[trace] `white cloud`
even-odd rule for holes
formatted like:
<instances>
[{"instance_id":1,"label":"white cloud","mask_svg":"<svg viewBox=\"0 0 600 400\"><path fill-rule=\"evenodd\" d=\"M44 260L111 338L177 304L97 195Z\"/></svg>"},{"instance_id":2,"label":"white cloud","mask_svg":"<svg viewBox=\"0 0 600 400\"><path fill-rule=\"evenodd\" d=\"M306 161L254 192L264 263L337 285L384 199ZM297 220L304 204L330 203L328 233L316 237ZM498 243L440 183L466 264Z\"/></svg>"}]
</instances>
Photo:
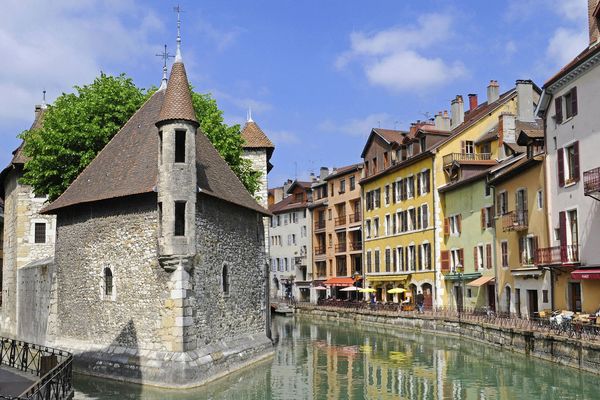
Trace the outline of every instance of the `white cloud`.
<instances>
[{"instance_id":1,"label":"white cloud","mask_svg":"<svg viewBox=\"0 0 600 400\"><path fill-rule=\"evenodd\" d=\"M566 64L572 60L576 56L587 46L589 40L587 31L582 31L578 29L572 29L560 27L553 34L549 41L546 52L546 56L551 63L557 66L561 66Z\"/></svg>"},{"instance_id":2,"label":"white cloud","mask_svg":"<svg viewBox=\"0 0 600 400\"><path fill-rule=\"evenodd\" d=\"M438 45L448 40L453 35L452 28L452 19L449 15L435 14L429 14L419 17L417 26L407 27L397 27L373 33L355 32L350 35L351 48L337 57L334 65L339 69L343 69L353 62L357 62L362 68L369 82L374 85L382 86L393 91L400 91L434 86L466 75L466 69L463 64L458 61L447 61L438 56L425 55L424 51L434 51Z\"/></svg>"},{"instance_id":3,"label":"white cloud","mask_svg":"<svg viewBox=\"0 0 600 400\"><path fill-rule=\"evenodd\" d=\"M230 94L222 91L218 89L211 89L206 91L211 93L213 97L217 99L218 102L225 101L231 104L241 110L247 112L250 107L253 114L258 113L256 114L267 112L272 109L272 105L269 103L264 101L249 97L241 97Z\"/></svg>"},{"instance_id":4,"label":"white cloud","mask_svg":"<svg viewBox=\"0 0 600 400\"><path fill-rule=\"evenodd\" d=\"M276 146L287 145L299 144L301 142L299 137L295 133L288 131L271 131L268 135L271 140L273 141Z\"/></svg>"},{"instance_id":5,"label":"white cloud","mask_svg":"<svg viewBox=\"0 0 600 400\"><path fill-rule=\"evenodd\" d=\"M382 127L383 128L393 128L395 124L392 116L386 113L374 113L362 118L354 118L344 122L335 122L331 120L327 120L320 123L318 127L320 131L329 132L341 133L352 136L360 136L365 137L369 135L372 128Z\"/></svg>"},{"instance_id":6,"label":"white cloud","mask_svg":"<svg viewBox=\"0 0 600 400\"><path fill-rule=\"evenodd\" d=\"M97 0L82 1L62 0L48 2L28 0L10 0L3 4L3 11L0 15L0 52L5 58L0 74L0 91L12 94L0 97L0 119L31 120L33 105L40 102L42 89L46 89L51 100L64 91L70 91L73 85L89 83L102 70L112 74L122 71L110 71L110 65L121 65L129 67L139 65L135 60L144 59L158 50L148 39L149 35L162 29L162 24L155 14L146 7L136 6L135 0L113 1L104 2Z\"/></svg>"}]
</instances>

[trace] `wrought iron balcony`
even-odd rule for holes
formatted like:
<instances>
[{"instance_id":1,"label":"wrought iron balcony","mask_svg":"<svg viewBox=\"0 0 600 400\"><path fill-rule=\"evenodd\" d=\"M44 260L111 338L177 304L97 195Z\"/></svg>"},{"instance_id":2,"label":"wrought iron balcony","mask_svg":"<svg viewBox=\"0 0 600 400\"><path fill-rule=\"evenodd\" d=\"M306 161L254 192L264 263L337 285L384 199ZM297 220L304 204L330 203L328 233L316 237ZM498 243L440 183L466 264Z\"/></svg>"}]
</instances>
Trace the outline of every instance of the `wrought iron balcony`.
<instances>
[{"instance_id":1,"label":"wrought iron balcony","mask_svg":"<svg viewBox=\"0 0 600 400\"><path fill-rule=\"evenodd\" d=\"M325 229L326 223L326 221L324 220L318 220L316 221L315 222L315 230Z\"/></svg>"},{"instance_id":2,"label":"wrought iron balcony","mask_svg":"<svg viewBox=\"0 0 600 400\"><path fill-rule=\"evenodd\" d=\"M355 241L350 243L350 251L358 251L362 250L362 242L358 241Z\"/></svg>"},{"instance_id":3,"label":"wrought iron balcony","mask_svg":"<svg viewBox=\"0 0 600 400\"><path fill-rule=\"evenodd\" d=\"M526 230L528 227L528 214L527 210L517 210L506 213L502 216L503 226L503 231L517 231Z\"/></svg>"},{"instance_id":4,"label":"wrought iron balcony","mask_svg":"<svg viewBox=\"0 0 600 400\"><path fill-rule=\"evenodd\" d=\"M451 153L443 157L443 162L444 166L451 164L455 161L461 162L462 161L487 161L491 160L491 153Z\"/></svg>"},{"instance_id":5,"label":"wrought iron balcony","mask_svg":"<svg viewBox=\"0 0 600 400\"><path fill-rule=\"evenodd\" d=\"M563 246L557 246L537 249L535 259L535 265L575 265L579 263L579 245L565 245Z\"/></svg>"},{"instance_id":6,"label":"wrought iron balcony","mask_svg":"<svg viewBox=\"0 0 600 400\"><path fill-rule=\"evenodd\" d=\"M347 216L345 215L343 215L336 218L335 218L334 222L336 227L346 225L347 221Z\"/></svg>"},{"instance_id":7,"label":"wrought iron balcony","mask_svg":"<svg viewBox=\"0 0 600 400\"><path fill-rule=\"evenodd\" d=\"M314 249L315 255L322 255L326 254L326 250L325 246L316 246Z\"/></svg>"},{"instance_id":8,"label":"wrought iron balcony","mask_svg":"<svg viewBox=\"0 0 600 400\"><path fill-rule=\"evenodd\" d=\"M583 172L584 188L584 195L589 196L593 194L600 195L600 166L591 170Z\"/></svg>"},{"instance_id":9,"label":"wrought iron balcony","mask_svg":"<svg viewBox=\"0 0 600 400\"><path fill-rule=\"evenodd\" d=\"M349 223L351 224L356 223L360 223L361 221L361 214L362 213L359 212L349 215Z\"/></svg>"},{"instance_id":10,"label":"wrought iron balcony","mask_svg":"<svg viewBox=\"0 0 600 400\"><path fill-rule=\"evenodd\" d=\"M346 252L346 247L347 249L346 243L339 243L335 245L335 252L338 253L342 252Z\"/></svg>"}]
</instances>

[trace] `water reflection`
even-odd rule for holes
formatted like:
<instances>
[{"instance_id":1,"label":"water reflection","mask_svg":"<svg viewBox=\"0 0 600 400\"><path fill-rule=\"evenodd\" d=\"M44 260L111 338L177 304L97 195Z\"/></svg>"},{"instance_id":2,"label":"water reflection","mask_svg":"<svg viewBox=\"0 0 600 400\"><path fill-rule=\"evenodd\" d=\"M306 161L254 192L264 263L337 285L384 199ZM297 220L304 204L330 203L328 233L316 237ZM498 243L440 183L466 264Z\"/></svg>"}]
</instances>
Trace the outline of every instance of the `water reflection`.
<instances>
[{"instance_id":1,"label":"water reflection","mask_svg":"<svg viewBox=\"0 0 600 400\"><path fill-rule=\"evenodd\" d=\"M597 377L568 368L466 341L448 337L427 335L373 327L358 327L352 324L314 321L301 318L278 318L274 321L273 332L278 339L277 350L273 359L237 373L204 387L184 392L176 392L136 386L80 377L76 379L77 398L110 399L134 398L155 399L387 399L474 399L580 399L597 398Z\"/></svg>"}]
</instances>

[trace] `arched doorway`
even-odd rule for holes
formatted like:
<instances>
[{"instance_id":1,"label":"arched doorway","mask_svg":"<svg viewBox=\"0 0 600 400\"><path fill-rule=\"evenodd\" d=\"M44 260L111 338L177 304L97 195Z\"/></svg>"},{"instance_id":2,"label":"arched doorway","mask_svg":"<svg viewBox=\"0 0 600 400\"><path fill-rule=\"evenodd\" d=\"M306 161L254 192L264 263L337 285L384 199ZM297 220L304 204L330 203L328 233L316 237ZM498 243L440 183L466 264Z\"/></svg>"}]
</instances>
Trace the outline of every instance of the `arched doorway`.
<instances>
[{"instance_id":1,"label":"arched doorway","mask_svg":"<svg viewBox=\"0 0 600 400\"><path fill-rule=\"evenodd\" d=\"M408 288L410 293L410 303L414 305L415 299L417 292L417 286L413 283L411 283Z\"/></svg>"},{"instance_id":2,"label":"arched doorway","mask_svg":"<svg viewBox=\"0 0 600 400\"><path fill-rule=\"evenodd\" d=\"M433 294L432 285L429 283L425 283L423 284L422 285L422 292L424 296L424 309L429 310L433 309L432 308L433 299L432 294Z\"/></svg>"}]
</instances>

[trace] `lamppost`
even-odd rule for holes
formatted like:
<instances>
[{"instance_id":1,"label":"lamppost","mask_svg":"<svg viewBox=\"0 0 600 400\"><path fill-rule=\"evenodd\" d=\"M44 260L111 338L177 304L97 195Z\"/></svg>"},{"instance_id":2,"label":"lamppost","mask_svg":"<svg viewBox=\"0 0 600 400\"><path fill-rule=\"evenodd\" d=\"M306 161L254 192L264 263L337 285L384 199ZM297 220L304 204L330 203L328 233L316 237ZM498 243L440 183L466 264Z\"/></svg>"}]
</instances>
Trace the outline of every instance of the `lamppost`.
<instances>
[{"instance_id":1,"label":"lamppost","mask_svg":"<svg viewBox=\"0 0 600 400\"><path fill-rule=\"evenodd\" d=\"M456 272L458 273L460 292L460 304L457 304L459 322L460 322L462 310L464 306L464 279L463 281L464 276L463 274L464 270L463 266L459 263L456 267ZM457 303L459 299L457 295Z\"/></svg>"}]
</instances>

